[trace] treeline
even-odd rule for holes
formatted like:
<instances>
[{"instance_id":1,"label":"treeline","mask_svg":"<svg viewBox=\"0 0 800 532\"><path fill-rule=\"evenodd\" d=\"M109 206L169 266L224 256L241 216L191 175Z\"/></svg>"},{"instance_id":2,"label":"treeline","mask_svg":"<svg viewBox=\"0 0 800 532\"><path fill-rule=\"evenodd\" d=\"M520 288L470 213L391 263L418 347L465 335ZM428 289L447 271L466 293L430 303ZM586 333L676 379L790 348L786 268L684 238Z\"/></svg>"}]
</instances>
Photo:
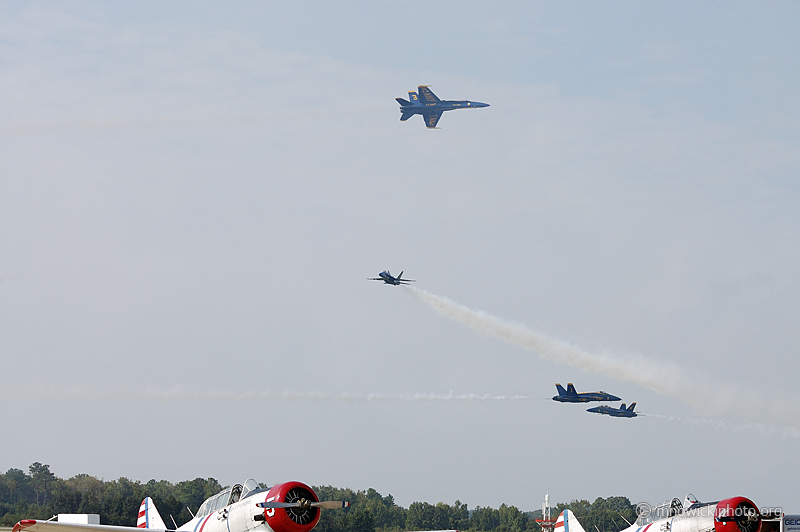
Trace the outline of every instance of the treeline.
<instances>
[{"instance_id":1,"label":"treeline","mask_svg":"<svg viewBox=\"0 0 800 532\"><path fill-rule=\"evenodd\" d=\"M617 532L626 528L636 521L637 517L635 508L627 497L610 497L605 499L597 498L592 504L585 500L573 501L567 504L559 503L552 510L552 515L557 516L565 509L569 508L579 520L586 532Z\"/></svg>"},{"instance_id":2,"label":"treeline","mask_svg":"<svg viewBox=\"0 0 800 532\"><path fill-rule=\"evenodd\" d=\"M28 474L16 468L0 475L0 526L11 526L21 519L47 519L59 513L99 514L102 524L135 526L140 503L147 496L152 498L167 526L172 526L172 516L179 526L191 518L187 506L195 513L206 498L219 492L223 487L213 478L185 481L174 484L163 480L144 483L123 478L107 482L84 474L61 480L49 471L49 466L36 462L30 466ZM465 532L542 532L536 520L542 512L526 512L504 504L497 509L477 506L471 510L458 500L454 504L414 502L407 509L397 505L391 495L384 496L372 488L365 491L356 491L325 486L313 486L321 500L347 500L352 507L341 511L324 511L315 532L400 532L422 530L459 530ZM580 520L587 532L618 532L627 526L621 515L631 522L635 519L635 510L626 497L597 498L592 504L584 500L558 504L552 511L555 517L564 509L569 507Z\"/></svg>"},{"instance_id":3,"label":"treeline","mask_svg":"<svg viewBox=\"0 0 800 532\"><path fill-rule=\"evenodd\" d=\"M0 526L11 526L22 519L47 519L59 513L99 514L102 524L135 526L140 504L145 497L150 496L168 526L172 525L170 515L180 524L191 519L187 506L195 512L205 499L221 490L222 486L213 478L205 479L199 478L174 484L164 480L144 483L123 478L112 481L103 481L86 474L80 474L68 479L60 479L49 470L49 466L36 462L29 467L29 474L13 468L0 475Z\"/></svg>"}]
</instances>

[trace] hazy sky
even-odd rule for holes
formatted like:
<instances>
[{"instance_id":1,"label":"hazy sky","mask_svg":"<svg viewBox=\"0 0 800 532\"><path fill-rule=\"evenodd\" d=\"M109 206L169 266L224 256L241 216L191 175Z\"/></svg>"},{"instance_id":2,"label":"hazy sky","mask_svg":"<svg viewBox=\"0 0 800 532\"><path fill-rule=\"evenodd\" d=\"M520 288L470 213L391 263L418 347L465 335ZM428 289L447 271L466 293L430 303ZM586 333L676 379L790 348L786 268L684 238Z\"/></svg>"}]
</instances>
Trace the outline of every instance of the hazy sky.
<instances>
[{"instance_id":1,"label":"hazy sky","mask_svg":"<svg viewBox=\"0 0 800 532\"><path fill-rule=\"evenodd\" d=\"M800 360L800 98L800 2L684 2L129 2L5 2L0 5L0 352L2 372L0 470L47 462L58 476L180 480L210 476L228 484L250 477L269 483L292 480L392 493L402 506L417 500L537 509L548 491L552 501L619 495L653 503L692 492L702 501L743 494L761 505L800 511ZM581 370L438 314L411 291L365 280L388 268L417 280L416 287L560 341L597 360L621 362L615 371ZM427 83L441 98L488 101L490 108L446 113L433 132L417 117L401 123L394 98ZM618 420L546 399L569 380L581 391L605 389L652 416Z\"/></svg>"}]
</instances>

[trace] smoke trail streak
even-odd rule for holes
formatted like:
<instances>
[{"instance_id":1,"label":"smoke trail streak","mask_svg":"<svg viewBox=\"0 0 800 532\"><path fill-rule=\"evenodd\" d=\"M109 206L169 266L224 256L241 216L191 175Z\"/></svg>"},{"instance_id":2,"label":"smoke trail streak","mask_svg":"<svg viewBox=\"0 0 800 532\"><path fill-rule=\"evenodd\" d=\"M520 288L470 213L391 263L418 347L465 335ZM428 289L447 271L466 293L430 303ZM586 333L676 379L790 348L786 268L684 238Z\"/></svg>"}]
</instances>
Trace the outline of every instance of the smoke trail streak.
<instances>
[{"instance_id":1,"label":"smoke trail streak","mask_svg":"<svg viewBox=\"0 0 800 532\"><path fill-rule=\"evenodd\" d=\"M687 418L654 414L645 414L641 413L638 415L656 418L702 428L708 428L735 433L747 432L772 437L778 437L783 440L792 439L800 439L800 430L793 427L787 427L772 425L766 425L759 423L734 423L726 419L714 420L707 419Z\"/></svg>"},{"instance_id":2,"label":"smoke trail streak","mask_svg":"<svg viewBox=\"0 0 800 532\"><path fill-rule=\"evenodd\" d=\"M25 390L24 396L42 399L92 400L107 400L124 399L199 402L221 402L230 401L234 402L255 401L290 402L334 402L357 403L388 402L410 403L417 402L460 402L467 401L486 402L519 401L542 399L550 399L523 395L455 394L452 390L447 394L425 393L368 393L364 394L350 393L248 391L241 392L193 390L179 388L168 390L137 390L133 389L107 390L80 388L59 390ZM23 395L19 392L13 393L6 389L4 395Z\"/></svg>"},{"instance_id":3,"label":"smoke trail streak","mask_svg":"<svg viewBox=\"0 0 800 532\"><path fill-rule=\"evenodd\" d=\"M29 135L71 132L100 132L112 130L151 130L165 128L193 128L254 124L276 121L299 120L311 117L390 112L390 109L332 109L328 110L318 110L246 115L167 116L144 118L112 118L65 120L61 121L45 122L7 123L0 127L0 138L15 137Z\"/></svg>"},{"instance_id":4,"label":"smoke trail streak","mask_svg":"<svg viewBox=\"0 0 800 532\"><path fill-rule=\"evenodd\" d=\"M698 372L688 373L681 367L672 363L653 360L640 355L616 356L606 352L592 353L569 343L555 339L534 331L524 325L509 322L503 319L413 287L407 286L407 290L438 313L466 325L479 333L498 338L536 353L543 359L572 366L587 372L601 374L623 381L641 385L659 394L675 398L696 409L707 414L726 415L757 423L767 420L776 424L791 424L795 429L800 428L800 397L790 397L785 393L763 392L746 385L721 383L708 373Z\"/></svg>"}]
</instances>

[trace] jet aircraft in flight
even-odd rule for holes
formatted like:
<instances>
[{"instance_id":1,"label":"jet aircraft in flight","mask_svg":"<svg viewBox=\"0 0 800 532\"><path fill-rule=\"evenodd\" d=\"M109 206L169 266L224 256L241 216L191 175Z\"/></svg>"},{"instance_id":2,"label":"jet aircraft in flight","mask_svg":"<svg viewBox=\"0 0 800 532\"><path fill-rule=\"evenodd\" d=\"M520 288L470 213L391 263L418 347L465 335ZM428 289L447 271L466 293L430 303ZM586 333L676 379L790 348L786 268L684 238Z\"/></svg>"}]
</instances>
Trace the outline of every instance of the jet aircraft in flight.
<instances>
[{"instance_id":1,"label":"jet aircraft in flight","mask_svg":"<svg viewBox=\"0 0 800 532\"><path fill-rule=\"evenodd\" d=\"M639 416L634 411L636 404L634 401L627 409L625 403L621 404L620 408L616 408L611 406L603 405L587 409L588 412L608 415L614 417L624 417L631 418Z\"/></svg>"},{"instance_id":2,"label":"jet aircraft in flight","mask_svg":"<svg viewBox=\"0 0 800 532\"><path fill-rule=\"evenodd\" d=\"M418 87L418 93L411 91L408 92L410 101L400 98L395 98L401 107L401 121L405 121L416 114L421 114L427 128L434 130L443 112L458 109L470 109L488 107L489 104L464 100L460 101L441 100L430 90L428 86L423 85Z\"/></svg>"},{"instance_id":3,"label":"jet aircraft in flight","mask_svg":"<svg viewBox=\"0 0 800 532\"><path fill-rule=\"evenodd\" d=\"M13 528L13 532L138 532L148 528L154 532L310 532L320 520L320 509L349 507L349 503L344 501L321 501L308 485L298 482L287 482L268 488L260 488L254 479L249 479L243 484L236 484L207 499L190 521L176 528L166 526L150 497L144 499L139 509L137 527L69 523L28 519L19 521Z\"/></svg>"},{"instance_id":4,"label":"jet aircraft in flight","mask_svg":"<svg viewBox=\"0 0 800 532\"><path fill-rule=\"evenodd\" d=\"M367 278L370 280L382 281L386 284L394 285L396 286L401 285L412 282L416 282L415 280L407 279L402 279L403 271L396 277L392 276L392 275L387 269L379 274L378 273L379 277L375 278Z\"/></svg>"},{"instance_id":5,"label":"jet aircraft in flight","mask_svg":"<svg viewBox=\"0 0 800 532\"><path fill-rule=\"evenodd\" d=\"M597 392L593 392L577 393L573 384L568 382L566 391L558 382L556 386L559 395L552 397L554 401L574 403L581 403L595 401L617 401L621 400L620 398L603 391Z\"/></svg>"}]
</instances>

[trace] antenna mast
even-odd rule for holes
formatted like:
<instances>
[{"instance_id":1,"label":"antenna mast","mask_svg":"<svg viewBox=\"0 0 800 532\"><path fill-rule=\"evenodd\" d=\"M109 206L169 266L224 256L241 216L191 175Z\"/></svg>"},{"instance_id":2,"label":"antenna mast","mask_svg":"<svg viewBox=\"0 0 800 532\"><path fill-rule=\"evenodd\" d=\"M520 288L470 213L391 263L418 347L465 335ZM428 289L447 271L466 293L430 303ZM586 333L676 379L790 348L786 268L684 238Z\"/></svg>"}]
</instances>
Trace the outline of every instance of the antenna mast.
<instances>
[{"instance_id":1,"label":"antenna mast","mask_svg":"<svg viewBox=\"0 0 800 532\"><path fill-rule=\"evenodd\" d=\"M552 518L551 513L551 509L549 503L549 494L550 493L546 494L542 509L542 518L534 520L538 523L542 530L542 532L553 532L557 519Z\"/></svg>"}]
</instances>

